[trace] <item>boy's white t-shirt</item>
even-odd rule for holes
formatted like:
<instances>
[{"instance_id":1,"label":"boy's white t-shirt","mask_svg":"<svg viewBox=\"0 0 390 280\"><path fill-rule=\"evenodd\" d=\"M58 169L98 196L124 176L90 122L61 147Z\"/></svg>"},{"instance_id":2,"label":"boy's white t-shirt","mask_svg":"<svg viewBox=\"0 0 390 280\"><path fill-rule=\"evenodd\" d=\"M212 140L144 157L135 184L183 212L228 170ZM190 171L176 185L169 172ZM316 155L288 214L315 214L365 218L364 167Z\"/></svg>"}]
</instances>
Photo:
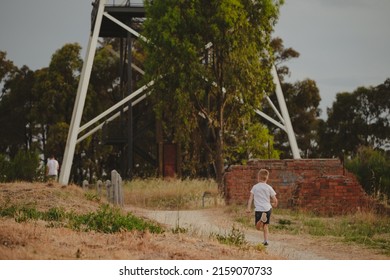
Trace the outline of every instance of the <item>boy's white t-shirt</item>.
<instances>
[{"instance_id":1,"label":"boy's white t-shirt","mask_svg":"<svg viewBox=\"0 0 390 280\"><path fill-rule=\"evenodd\" d=\"M48 171L48 175L51 176L57 176L58 174L58 170L59 166L58 162L54 159L49 159L47 163Z\"/></svg>"},{"instance_id":2,"label":"boy's white t-shirt","mask_svg":"<svg viewBox=\"0 0 390 280\"><path fill-rule=\"evenodd\" d=\"M258 183L252 187L251 192L254 196L254 201L255 211L268 211L272 208L271 201L271 197L275 197L276 193L272 187L266 183L262 182Z\"/></svg>"}]
</instances>

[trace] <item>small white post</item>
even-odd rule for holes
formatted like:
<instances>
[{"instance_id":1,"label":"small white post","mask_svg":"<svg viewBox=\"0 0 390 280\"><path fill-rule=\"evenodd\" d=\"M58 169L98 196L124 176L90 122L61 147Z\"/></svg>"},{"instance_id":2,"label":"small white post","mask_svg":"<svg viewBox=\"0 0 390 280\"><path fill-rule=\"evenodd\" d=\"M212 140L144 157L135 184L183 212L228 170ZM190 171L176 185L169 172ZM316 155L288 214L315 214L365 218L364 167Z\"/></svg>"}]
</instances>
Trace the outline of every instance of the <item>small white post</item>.
<instances>
[{"instance_id":1,"label":"small white post","mask_svg":"<svg viewBox=\"0 0 390 280\"><path fill-rule=\"evenodd\" d=\"M118 195L117 192L118 178L118 174L116 170L112 170L111 173L112 191L111 199L112 197L111 203L116 204L117 204L118 197L116 196Z\"/></svg>"},{"instance_id":2,"label":"small white post","mask_svg":"<svg viewBox=\"0 0 390 280\"><path fill-rule=\"evenodd\" d=\"M110 194L111 200L109 201L115 205L120 205L121 207L124 205L123 196L122 183L122 179L120 175L116 170L112 170L111 173L111 179L112 185L111 196Z\"/></svg>"},{"instance_id":3,"label":"small white post","mask_svg":"<svg viewBox=\"0 0 390 280\"><path fill-rule=\"evenodd\" d=\"M103 183L101 180L98 180L96 184L96 190L99 197L101 196L102 187Z\"/></svg>"},{"instance_id":4,"label":"small white post","mask_svg":"<svg viewBox=\"0 0 390 280\"><path fill-rule=\"evenodd\" d=\"M123 207L124 205L123 191L122 180L121 176L118 174L119 175L118 186L119 201L118 201L120 206Z\"/></svg>"},{"instance_id":5,"label":"small white post","mask_svg":"<svg viewBox=\"0 0 390 280\"><path fill-rule=\"evenodd\" d=\"M111 202L111 191L110 189L112 185L110 180L106 180L105 185L106 186L107 198L108 202Z\"/></svg>"},{"instance_id":6,"label":"small white post","mask_svg":"<svg viewBox=\"0 0 390 280\"><path fill-rule=\"evenodd\" d=\"M90 183L86 180L83 180L82 185L82 189L85 190L88 188L89 184Z\"/></svg>"}]
</instances>

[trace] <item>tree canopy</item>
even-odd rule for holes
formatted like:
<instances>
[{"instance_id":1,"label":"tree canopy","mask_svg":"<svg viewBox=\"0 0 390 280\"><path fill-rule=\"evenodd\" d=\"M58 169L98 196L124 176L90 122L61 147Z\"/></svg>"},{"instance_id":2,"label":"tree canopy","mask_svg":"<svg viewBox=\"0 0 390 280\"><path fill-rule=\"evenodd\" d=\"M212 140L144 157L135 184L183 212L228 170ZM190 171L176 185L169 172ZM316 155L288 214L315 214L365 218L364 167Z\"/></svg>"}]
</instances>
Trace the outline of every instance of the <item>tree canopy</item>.
<instances>
[{"instance_id":1,"label":"tree canopy","mask_svg":"<svg viewBox=\"0 0 390 280\"><path fill-rule=\"evenodd\" d=\"M367 146L378 149L386 150L390 150L390 79L387 79L384 83L377 86L365 87L360 87L351 93L345 92L337 94L336 99L331 108L328 109L328 118L323 129L319 131L320 135L320 144L324 155L328 156L344 154L355 155L361 146Z\"/></svg>"},{"instance_id":2,"label":"tree canopy","mask_svg":"<svg viewBox=\"0 0 390 280\"><path fill-rule=\"evenodd\" d=\"M210 164L213 165L217 181L221 184L227 157L233 157L233 153L229 155L230 148L244 140L241 136L251 133L257 133L265 128L255 123L253 110L260 107L263 93L272 90L270 68L272 64L271 33L278 16L281 1L260 0L262 1L237 0L207 1L202 0L194 1L171 0L167 1L158 0L156 1L146 1L148 18L145 23L144 33L148 40L146 46L146 78L155 81L153 89L158 108L157 113L163 121L167 131L173 131L172 140L188 144L193 131L197 131L201 137L200 141L210 156ZM249 148L254 156L258 155L258 145ZM268 143L263 139L263 144Z\"/></svg>"}]
</instances>

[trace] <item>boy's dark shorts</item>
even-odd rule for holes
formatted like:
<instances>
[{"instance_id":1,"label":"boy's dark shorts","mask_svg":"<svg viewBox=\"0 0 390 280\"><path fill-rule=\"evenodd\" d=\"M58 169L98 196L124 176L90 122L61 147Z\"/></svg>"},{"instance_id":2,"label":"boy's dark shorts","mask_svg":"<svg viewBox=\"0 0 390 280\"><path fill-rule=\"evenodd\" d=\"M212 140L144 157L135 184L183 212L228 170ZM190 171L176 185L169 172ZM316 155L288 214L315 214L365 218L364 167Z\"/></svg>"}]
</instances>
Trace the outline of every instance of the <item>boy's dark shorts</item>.
<instances>
[{"instance_id":1,"label":"boy's dark shorts","mask_svg":"<svg viewBox=\"0 0 390 280\"><path fill-rule=\"evenodd\" d=\"M272 208L268 211L255 211L255 226L259 220L260 221L262 213L266 213L267 217L267 221L263 224L268 224L270 223L270 219L272 210Z\"/></svg>"}]
</instances>

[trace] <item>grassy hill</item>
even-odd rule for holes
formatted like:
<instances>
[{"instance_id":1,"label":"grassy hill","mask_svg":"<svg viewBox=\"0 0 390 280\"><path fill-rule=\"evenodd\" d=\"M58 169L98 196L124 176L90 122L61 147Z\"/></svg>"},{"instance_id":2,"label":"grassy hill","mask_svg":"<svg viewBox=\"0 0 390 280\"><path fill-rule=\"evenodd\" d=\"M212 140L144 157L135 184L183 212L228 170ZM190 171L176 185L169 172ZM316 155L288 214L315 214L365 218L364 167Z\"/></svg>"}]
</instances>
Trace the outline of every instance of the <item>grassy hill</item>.
<instances>
[{"instance_id":1,"label":"grassy hill","mask_svg":"<svg viewBox=\"0 0 390 280\"><path fill-rule=\"evenodd\" d=\"M105 199L99 198L92 192L86 192L76 185L64 186L54 184L16 182L9 184L0 184L0 259L127 259L275 259L263 251L259 251L251 247L240 247L224 245L211 238L199 238L180 231L173 232L163 226L136 216L132 214L106 204Z\"/></svg>"}]
</instances>

